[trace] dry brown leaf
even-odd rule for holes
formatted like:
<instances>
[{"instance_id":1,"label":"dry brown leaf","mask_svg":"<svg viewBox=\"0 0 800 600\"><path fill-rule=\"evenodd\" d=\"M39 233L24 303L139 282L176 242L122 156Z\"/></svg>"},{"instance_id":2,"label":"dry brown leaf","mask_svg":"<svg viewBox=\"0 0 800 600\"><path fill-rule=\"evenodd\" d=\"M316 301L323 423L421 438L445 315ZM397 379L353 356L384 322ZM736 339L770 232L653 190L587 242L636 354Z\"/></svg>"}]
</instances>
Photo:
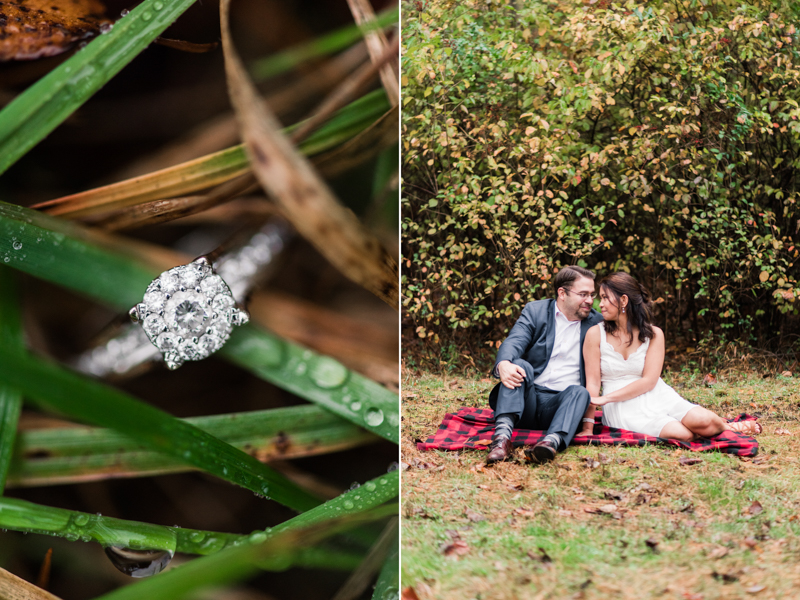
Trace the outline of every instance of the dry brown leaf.
<instances>
[{"instance_id":1,"label":"dry brown leaf","mask_svg":"<svg viewBox=\"0 0 800 600\"><path fill-rule=\"evenodd\" d=\"M782 376L785 377L789 378L793 376L793 375L792 371L790 371L786 370L781 373Z\"/></svg>"},{"instance_id":2,"label":"dry brown leaf","mask_svg":"<svg viewBox=\"0 0 800 600\"><path fill-rule=\"evenodd\" d=\"M756 500L748 507L747 512L751 515L757 515L763 512L763 507L760 502Z\"/></svg>"},{"instance_id":3,"label":"dry brown leaf","mask_svg":"<svg viewBox=\"0 0 800 600\"><path fill-rule=\"evenodd\" d=\"M106 7L98 0L7 0L0 3L0 61L19 60L30 60L59 54L67 50L79 41L93 37L112 23L103 17Z\"/></svg>"},{"instance_id":4,"label":"dry brown leaf","mask_svg":"<svg viewBox=\"0 0 800 600\"><path fill-rule=\"evenodd\" d=\"M409 586L402 590L402 597L401 595L402 600L420 600L414 588Z\"/></svg>"},{"instance_id":5,"label":"dry brown leaf","mask_svg":"<svg viewBox=\"0 0 800 600\"><path fill-rule=\"evenodd\" d=\"M480 522L486 520L486 517L482 514L476 511L470 509L466 509L465 515L470 521L475 522Z\"/></svg>"},{"instance_id":6,"label":"dry brown leaf","mask_svg":"<svg viewBox=\"0 0 800 600\"><path fill-rule=\"evenodd\" d=\"M452 543L447 545L443 548L442 553L446 556L462 556L469 553L470 549L467 543L461 540L457 540Z\"/></svg>"},{"instance_id":7,"label":"dry brown leaf","mask_svg":"<svg viewBox=\"0 0 800 600\"><path fill-rule=\"evenodd\" d=\"M491 439L485 439L481 440L477 440L474 444L475 446L484 447L491 445L492 441Z\"/></svg>"},{"instance_id":8,"label":"dry brown leaf","mask_svg":"<svg viewBox=\"0 0 800 600\"><path fill-rule=\"evenodd\" d=\"M720 546L713 549L708 555L709 558L714 559L718 559L723 557L728 554L728 549L724 547Z\"/></svg>"},{"instance_id":9,"label":"dry brown leaf","mask_svg":"<svg viewBox=\"0 0 800 600\"><path fill-rule=\"evenodd\" d=\"M748 588L745 590L747 593L754 594L758 593L766 589L766 586L761 584L757 584Z\"/></svg>"},{"instance_id":10,"label":"dry brown leaf","mask_svg":"<svg viewBox=\"0 0 800 600\"><path fill-rule=\"evenodd\" d=\"M0 568L0 598L19 600L59 600L57 597L41 589L9 572L4 569Z\"/></svg>"},{"instance_id":11,"label":"dry brown leaf","mask_svg":"<svg viewBox=\"0 0 800 600\"><path fill-rule=\"evenodd\" d=\"M775 434L777 435L781 435L792 436L793 434L790 430L783 428L779 428L775 430Z\"/></svg>"},{"instance_id":12,"label":"dry brown leaf","mask_svg":"<svg viewBox=\"0 0 800 600\"><path fill-rule=\"evenodd\" d=\"M707 373L703 378L703 384L704 384L709 387L714 385L717 383L717 379L715 375L710 373Z\"/></svg>"},{"instance_id":13,"label":"dry brown leaf","mask_svg":"<svg viewBox=\"0 0 800 600\"><path fill-rule=\"evenodd\" d=\"M702 463L703 459L695 457L687 457L683 456L679 458L679 464L686 466L698 464Z\"/></svg>"},{"instance_id":14,"label":"dry brown leaf","mask_svg":"<svg viewBox=\"0 0 800 600\"><path fill-rule=\"evenodd\" d=\"M374 236L366 230L354 214L339 203L327 186L282 133L280 125L269 109L261 101L256 90L238 56L231 41L228 15L230 0L223 0L220 4L222 38L230 97L237 114L251 165L263 188L281 207L296 229L345 275L374 293L394 308L398 307L399 286L397 264Z\"/></svg>"}]
</instances>

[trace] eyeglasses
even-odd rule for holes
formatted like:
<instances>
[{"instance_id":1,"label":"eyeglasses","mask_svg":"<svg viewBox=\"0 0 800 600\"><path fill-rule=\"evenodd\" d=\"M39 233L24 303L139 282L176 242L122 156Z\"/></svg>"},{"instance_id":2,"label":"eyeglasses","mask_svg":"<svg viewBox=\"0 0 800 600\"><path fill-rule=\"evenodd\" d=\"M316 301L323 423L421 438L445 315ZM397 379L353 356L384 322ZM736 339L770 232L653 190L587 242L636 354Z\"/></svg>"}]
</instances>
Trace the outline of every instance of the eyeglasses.
<instances>
[{"instance_id":1,"label":"eyeglasses","mask_svg":"<svg viewBox=\"0 0 800 600\"><path fill-rule=\"evenodd\" d=\"M594 300L598 295L594 292L584 292L576 293L578 292L573 292L568 288L561 288L567 293L572 293L578 296L583 300L589 299Z\"/></svg>"}]
</instances>

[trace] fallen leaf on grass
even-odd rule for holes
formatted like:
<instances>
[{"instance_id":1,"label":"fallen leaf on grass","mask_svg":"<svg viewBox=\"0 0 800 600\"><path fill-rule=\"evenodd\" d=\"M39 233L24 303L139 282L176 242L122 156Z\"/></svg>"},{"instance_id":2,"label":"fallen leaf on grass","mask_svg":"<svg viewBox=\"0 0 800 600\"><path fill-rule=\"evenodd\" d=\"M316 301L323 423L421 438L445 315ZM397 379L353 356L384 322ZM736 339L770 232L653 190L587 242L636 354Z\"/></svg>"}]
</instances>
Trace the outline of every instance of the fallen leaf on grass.
<instances>
[{"instance_id":1,"label":"fallen leaf on grass","mask_svg":"<svg viewBox=\"0 0 800 600\"><path fill-rule=\"evenodd\" d=\"M659 553L659 551L658 547L659 541L651 537L645 540L645 543L648 548L655 553Z\"/></svg>"},{"instance_id":2,"label":"fallen leaf on grass","mask_svg":"<svg viewBox=\"0 0 800 600\"><path fill-rule=\"evenodd\" d=\"M763 506L757 501L753 501L749 508L748 506L747 512L751 515L757 515L763 512Z\"/></svg>"},{"instance_id":3,"label":"fallen leaf on grass","mask_svg":"<svg viewBox=\"0 0 800 600\"><path fill-rule=\"evenodd\" d=\"M617 506L614 504L609 504L599 507L599 511L608 514L612 514L617 511Z\"/></svg>"},{"instance_id":4,"label":"fallen leaf on grass","mask_svg":"<svg viewBox=\"0 0 800 600\"><path fill-rule=\"evenodd\" d=\"M106 7L98 0L19 0L11 2L7 1L0 3L0 61L19 60L30 60L62 53L78 42L96 36L103 28L110 27L111 22L103 17Z\"/></svg>"},{"instance_id":5,"label":"fallen leaf on grass","mask_svg":"<svg viewBox=\"0 0 800 600\"><path fill-rule=\"evenodd\" d=\"M793 434L792 432L787 429L781 428L779 428L775 430L775 434L777 435L781 435L792 436Z\"/></svg>"},{"instance_id":6,"label":"fallen leaf on grass","mask_svg":"<svg viewBox=\"0 0 800 600\"><path fill-rule=\"evenodd\" d=\"M698 464L702 463L704 459L693 457L693 458L682 456L679 459L679 464L686 466Z\"/></svg>"},{"instance_id":7,"label":"fallen leaf on grass","mask_svg":"<svg viewBox=\"0 0 800 600\"><path fill-rule=\"evenodd\" d=\"M723 557L728 554L728 549L724 547L720 546L713 549L707 556L711 559L718 559Z\"/></svg>"},{"instance_id":8,"label":"fallen leaf on grass","mask_svg":"<svg viewBox=\"0 0 800 600\"><path fill-rule=\"evenodd\" d=\"M405 462L401 462L400 465L401 471L405 471L409 468L409 464Z\"/></svg>"},{"instance_id":9,"label":"fallen leaf on grass","mask_svg":"<svg viewBox=\"0 0 800 600\"><path fill-rule=\"evenodd\" d=\"M552 559L542 547L538 547L538 554L533 551L529 551L527 554L529 558L540 563L549 568L552 563Z\"/></svg>"},{"instance_id":10,"label":"fallen leaf on grass","mask_svg":"<svg viewBox=\"0 0 800 600\"><path fill-rule=\"evenodd\" d=\"M442 553L446 556L461 556L465 555L469 553L470 549L467 543L461 540L457 540L452 543L447 545L443 548Z\"/></svg>"},{"instance_id":11,"label":"fallen leaf on grass","mask_svg":"<svg viewBox=\"0 0 800 600\"><path fill-rule=\"evenodd\" d=\"M485 447L491 445L492 441L491 439L486 439L482 440L478 440L474 442L474 446Z\"/></svg>"},{"instance_id":12,"label":"fallen leaf on grass","mask_svg":"<svg viewBox=\"0 0 800 600\"><path fill-rule=\"evenodd\" d=\"M707 373L703 378L703 384L710 387L716 384L717 384L717 379L715 375L711 373Z\"/></svg>"},{"instance_id":13,"label":"fallen leaf on grass","mask_svg":"<svg viewBox=\"0 0 800 600\"><path fill-rule=\"evenodd\" d=\"M793 376L792 371L790 371L786 370L781 373L782 376L785 377L789 378Z\"/></svg>"},{"instance_id":14,"label":"fallen leaf on grass","mask_svg":"<svg viewBox=\"0 0 800 600\"><path fill-rule=\"evenodd\" d=\"M758 584L748 588L745 590L747 593L754 594L758 593L766 589L765 585Z\"/></svg>"},{"instance_id":15,"label":"fallen leaf on grass","mask_svg":"<svg viewBox=\"0 0 800 600\"><path fill-rule=\"evenodd\" d=\"M752 550L759 550L757 540L753 537L748 537L743 540L743 544L748 548Z\"/></svg>"},{"instance_id":16,"label":"fallen leaf on grass","mask_svg":"<svg viewBox=\"0 0 800 600\"><path fill-rule=\"evenodd\" d=\"M593 469L600 467L601 463L593 458L591 457L587 457L584 462L584 465L586 468Z\"/></svg>"},{"instance_id":17,"label":"fallen leaf on grass","mask_svg":"<svg viewBox=\"0 0 800 600\"><path fill-rule=\"evenodd\" d=\"M408 586L402 590L401 600L420 600L415 590L412 586Z\"/></svg>"},{"instance_id":18,"label":"fallen leaf on grass","mask_svg":"<svg viewBox=\"0 0 800 600\"><path fill-rule=\"evenodd\" d=\"M572 511L567 510L563 509L558 510L558 515L565 518L572 517L573 515Z\"/></svg>"},{"instance_id":19,"label":"fallen leaf on grass","mask_svg":"<svg viewBox=\"0 0 800 600\"><path fill-rule=\"evenodd\" d=\"M468 508L465 512L465 516L472 522L480 522L486 520L486 517L480 513L472 510Z\"/></svg>"},{"instance_id":20,"label":"fallen leaf on grass","mask_svg":"<svg viewBox=\"0 0 800 600\"><path fill-rule=\"evenodd\" d=\"M507 486L510 491L523 491L525 488L523 484L508 484Z\"/></svg>"},{"instance_id":21,"label":"fallen leaf on grass","mask_svg":"<svg viewBox=\"0 0 800 600\"><path fill-rule=\"evenodd\" d=\"M532 517L536 516L536 511L528 509L521 508L517 508L513 509L512 513L516 515L528 517Z\"/></svg>"}]
</instances>

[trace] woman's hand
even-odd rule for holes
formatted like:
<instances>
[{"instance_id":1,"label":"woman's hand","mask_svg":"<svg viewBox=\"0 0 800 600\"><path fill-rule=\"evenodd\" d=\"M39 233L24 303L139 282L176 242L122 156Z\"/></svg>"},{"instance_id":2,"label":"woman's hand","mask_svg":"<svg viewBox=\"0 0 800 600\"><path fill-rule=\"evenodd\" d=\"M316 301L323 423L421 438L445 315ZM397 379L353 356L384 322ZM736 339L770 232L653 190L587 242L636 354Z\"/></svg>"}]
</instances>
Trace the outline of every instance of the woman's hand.
<instances>
[{"instance_id":1,"label":"woman's hand","mask_svg":"<svg viewBox=\"0 0 800 600\"><path fill-rule=\"evenodd\" d=\"M593 405L598 406L602 406L608 402L607 398L602 396L592 396L590 399L590 403Z\"/></svg>"}]
</instances>

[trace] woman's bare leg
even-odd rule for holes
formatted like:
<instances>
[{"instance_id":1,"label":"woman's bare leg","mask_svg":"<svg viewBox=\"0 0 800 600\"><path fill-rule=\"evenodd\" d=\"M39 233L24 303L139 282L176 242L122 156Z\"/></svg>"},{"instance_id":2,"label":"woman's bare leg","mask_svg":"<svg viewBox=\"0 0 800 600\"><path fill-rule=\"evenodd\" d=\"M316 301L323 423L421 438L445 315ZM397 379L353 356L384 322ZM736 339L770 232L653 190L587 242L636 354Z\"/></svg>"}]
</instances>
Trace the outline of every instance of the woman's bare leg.
<instances>
[{"instance_id":1,"label":"woman's bare leg","mask_svg":"<svg viewBox=\"0 0 800 600\"><path fill-rule=\"evenodd\" d=\"M712 437L724 431L732 429L726 421L721 417L709 410L701 407L694 407L684 417L681 422L689 430L701 437Z\"/></svg>"},{"instance_id":2,"label":"woman's bare leg","mask_svg":"<svg viewBox=\"0 0 800 600\"><path fill-rule=\"evenodd\" d=\"M682 441L691 442L695 440L697 436L689 429L680 422L676 420L670 422L662 428L659 437L667 439L677 439Z\"/></svg>"}]
</instances>

